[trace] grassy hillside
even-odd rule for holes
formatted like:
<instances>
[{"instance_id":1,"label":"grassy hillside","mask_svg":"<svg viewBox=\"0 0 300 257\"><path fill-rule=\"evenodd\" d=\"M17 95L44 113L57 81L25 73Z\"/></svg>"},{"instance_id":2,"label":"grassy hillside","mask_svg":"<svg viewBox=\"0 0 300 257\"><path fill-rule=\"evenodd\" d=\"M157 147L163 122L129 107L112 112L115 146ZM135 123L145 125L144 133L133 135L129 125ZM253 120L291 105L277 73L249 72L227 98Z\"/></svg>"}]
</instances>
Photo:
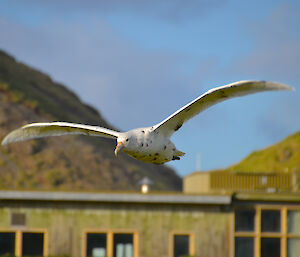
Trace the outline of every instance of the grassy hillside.
<instances>
[{"instance_id":1,"label":"grassy hillside","mask_svg":"<svg viewBox=\"0 0 300 257\"><path fill-rule=\"evenodd\" d=\"M34 189L91 190L114 189L133 190L138 188L137 182L144 176L148 176L154 183L153 188L157 190L181 190L181 178L171 169L165 166L160 166L142 163L122 154L116 159L113 153L115 142L111 140L96 137L74 136L66 136L35 140L0 147L0 189ZM0 140L11 130L29 122L44 121L66 121L87 124L98 125L109 128L114 128L103 119L97 110L81 102L77 96L63 85L53 82L49 76L18 62L6 53L0 50Z\"/></svg>"},{"instance_id":2,"label":"grassy hillside","mask_svg":"<svg viewBox=\"0 0 300 257\"><path fill-rule=\"evenodd\" d=\"M295 171L300 172L300 131L299 131L280 142L262 150L256 151L252 153L246 158L239 163L232 166L227 169L228 171L243 172L293 172Z\"/></svg>"}]
</instances>

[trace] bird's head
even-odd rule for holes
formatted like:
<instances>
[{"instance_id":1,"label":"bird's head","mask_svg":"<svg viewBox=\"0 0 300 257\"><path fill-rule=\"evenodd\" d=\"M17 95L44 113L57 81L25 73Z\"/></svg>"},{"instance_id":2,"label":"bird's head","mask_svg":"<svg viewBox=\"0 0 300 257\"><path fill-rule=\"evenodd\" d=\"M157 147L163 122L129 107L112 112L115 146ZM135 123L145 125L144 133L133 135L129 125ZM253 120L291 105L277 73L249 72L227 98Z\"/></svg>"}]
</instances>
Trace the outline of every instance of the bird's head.
<instances>
[{"instance_id":1,"label":"bird's head","mask_svg":"<svg viewBox=\"0 0 300 257\"><path fill-rule=\"evenodd\" d=\"M120 151L122 150L127 153L127 154L136 152L138 149L140 144L145 140L145 136L147 136L147 129L149 128L137 128L139 129L134 129L127 132L120 133L120 134L117 139L117 145L115 149L115 155L117 156Z\"/></svg>"},{"instance_id":2,"label":"bird's head","mask_svg":"<svg viewBox=\"0 0 300 257\"><path fill-rule=\"evenodd\" d=\"M117 157L118 154L121 150L130 149L133 147L134 142L134 137L129 133L125 133L120 136L119 136L117 140L117 144L114 152Z\"/></svg>"}]
</instances>

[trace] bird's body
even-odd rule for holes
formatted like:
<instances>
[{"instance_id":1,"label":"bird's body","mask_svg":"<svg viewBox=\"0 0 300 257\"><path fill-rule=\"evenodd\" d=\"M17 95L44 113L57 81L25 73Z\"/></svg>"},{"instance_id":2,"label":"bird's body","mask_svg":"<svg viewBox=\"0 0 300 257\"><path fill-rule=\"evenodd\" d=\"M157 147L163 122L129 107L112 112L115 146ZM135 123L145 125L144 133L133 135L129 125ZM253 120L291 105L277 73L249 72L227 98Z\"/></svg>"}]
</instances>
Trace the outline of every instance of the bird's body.
<instances>
[{"instance_id":1,"label":"bird's body","mask_svg":"<svg viewBox=\"0 0 300 257\"><path fill-rule=\"evenodd\" d=\"M98 126L94 126L79 124L63 122L33 123L13 131L4 138L2 142L3 145L14 142L49 136L57 136L73 134L80 134L92 136L98 136L112 138L117 140L117 145L115 151L116 156L121 150L134 158L147 163L162 164L174 160L179 160L184 153L176 149L175 145L171 142L170 138L183 124L196 115L208 108L216 104L228 99L264 91L283 90L293 90L288 86L277 82L259 81L249 81L241 81L212 89L208 91L183 107L178 110L161 122L156 125L150 127L133 129L127 132L120 132Z\"/></svg>"},{"instance_id":2,"label":"bird's body","mask_svg":"<svg viewBox=\"0 0 300 257\"><path fill-rule=\"evenodd\" d=\"M129 131L121 134L118 141L122 142L124 141L129 143L122 151L126 153L134 158L148 163L161 164L174 160L185 154L177 150L175 146L168 137L166 137L162 134L157 132L153 127L148 127L144 128L140 128Z\"/></svg>"}]
</instances>

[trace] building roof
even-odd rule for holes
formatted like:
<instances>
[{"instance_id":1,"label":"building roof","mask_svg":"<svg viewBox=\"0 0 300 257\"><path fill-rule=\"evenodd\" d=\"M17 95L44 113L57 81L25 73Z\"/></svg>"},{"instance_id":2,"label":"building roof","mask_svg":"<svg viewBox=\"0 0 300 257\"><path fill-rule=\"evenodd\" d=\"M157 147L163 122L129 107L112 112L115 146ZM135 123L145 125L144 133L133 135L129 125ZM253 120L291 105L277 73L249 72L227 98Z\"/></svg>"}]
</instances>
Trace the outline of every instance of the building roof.
<instances>
[{"instance_id":1,"label":"building roof","mask_svg":"<svg viewBox=\"0 0 300 257\"><path fill-rule=\"evenodd\" d=\"M112 192L107 193L103 192L99 193L75 192L58 192L24 191L0 191L0 201L34 201L57 202L69 202L112 203L121 203L164 204L208 205L229 205L237 201L288 202L300 202L300 193L286 192L277 192L273 193L259 192L239 192L232 194L196 194L172 193L174 194L166 193L152 193L148 194L121 192L112 193Z\"/></svg>"},{"instance_id":2,"label":"building roof","mask_svg":"<svg viewBox=\"0 0 300 257\"><path fill-rule=\"evenodd\" d=\"M6 200L31 201L57 201L80 202L95 202L118 203L146 203L181 204L189 204L226 205L231 203L231 195L197 195L175 194L168 194L160 193L152 194L130 193L89 193L67 192L49 192L17 191L0 191L0 201Z\"/></svg>"},{"instance_id":3,"label":"building roof","mask_svg":"<svg viewBox=\"0 0 300 257\"><path fill-rule=\"evenodd\" d=\"M263 201L282 202L300 202L300 193L288 192L280 192L270 193L260 192L252 193L254 192L249 193L245 192L242 192L234 194L233 198L237 200L244 201Z\"/></svg>"}]
</instances>

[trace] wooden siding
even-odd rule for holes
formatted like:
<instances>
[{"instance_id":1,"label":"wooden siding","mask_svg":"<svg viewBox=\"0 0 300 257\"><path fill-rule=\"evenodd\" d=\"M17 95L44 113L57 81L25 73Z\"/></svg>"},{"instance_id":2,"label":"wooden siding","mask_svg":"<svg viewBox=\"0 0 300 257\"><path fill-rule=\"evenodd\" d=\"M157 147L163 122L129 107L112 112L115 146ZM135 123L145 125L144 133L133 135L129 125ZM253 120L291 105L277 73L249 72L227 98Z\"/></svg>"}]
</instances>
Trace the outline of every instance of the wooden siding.
<instances>
[{"instance_id":1,"label":"wooden siding","mask_svg":"<svg viewBox=\"0 0 300 257\"><path fill-rule=\"evenodd\" d=\"M246 192L265 191L292 191L295 189L293 183L295 180L294 175L290 173L258 174L228 173L230 172L218 172L202 173L198 172L184 178L184 193L202 193L227 192L248 191Z\"/></svg>"},{"instance_id":2,"label":"wooden siding","mask_svg":"<svg viewBox=\"0 0 300 257\"><path fill-rule=\"evenodd\" d=\"M264 190L269 188L273 188L279 190L284 190L284 191L292 189L292 178L291 174L270 174L272 175L266 174L238 174L219 172L221 173L212 173L211 176L210 183L211 190L216 190L220 189L229 190L249 191Z\"/></svg>"},{"instance_id":3,"label":"wooden siding","mask_svg":"<svg viewBox=\"0 0 300 257\"><path fill-rule=\"evenodd\" d=\"M56 256L67 255L65 256L79 257L83 255L85 244L86 232L95 230L113 232L123 231L128 232L134 232L137 244L135 257L151 257L155 256L164 257L169 257L170 233L183 231L188 234L192 234L191 249L191 253L195 253L196 257L213 257L218 256L229 257L229 251L225 250L229 248L228 229L230 225L230 213L222 211L221 206L193 205L195 206L156 204L120 204L90 203L74 203L54 202L50 203L26 201L16 201L10 202L4 201L0 207L0 228L3 230L30 231L47 231L45 255ZM11 213L21 213L26 215L26 224L22 227L14 227L10 222Z\"/></svg>"}]
</instances>

